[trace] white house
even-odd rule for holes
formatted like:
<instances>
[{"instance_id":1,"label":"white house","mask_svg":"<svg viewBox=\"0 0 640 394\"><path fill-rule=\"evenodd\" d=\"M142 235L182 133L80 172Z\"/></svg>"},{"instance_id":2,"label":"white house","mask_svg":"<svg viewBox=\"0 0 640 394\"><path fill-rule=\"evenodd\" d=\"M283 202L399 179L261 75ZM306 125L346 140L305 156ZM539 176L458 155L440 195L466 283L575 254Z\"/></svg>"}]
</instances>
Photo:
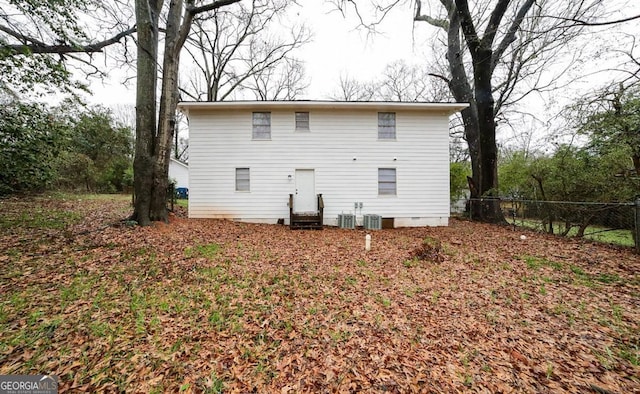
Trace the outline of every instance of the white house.
<instances>
[{"instance_id":1,"label":"white house","mask_svg":"<svg viewBox=\"0 0 640 394\"><path fill-rule=\"evenodd\" d=\"M449 116L468 105L455 103L343 102L315 101L244 101L240 102L183 102L178 106L188 116L190 145L189 160L189 218L222 218L250 222L265 223L290 222L289 198L292 194L292 212L319 211L318 203L323 204L322 223L336 226L339 214L355 214L360 225L364 214L380 215L386 224L396 227L436 225L447 225L449 216Z\"/></svg>"},{"instance_id":2,"label":"white house","mask_svg":"<svg viewBox=\"0 0 640 394\"><path fill-rule=\"evenodd\" d=\"M169 173L168 175L170 180L175 180L176 183L175 188L189 188L189 166L181 161L171 158L169 165Z\"/></svg>"}]
</instances>

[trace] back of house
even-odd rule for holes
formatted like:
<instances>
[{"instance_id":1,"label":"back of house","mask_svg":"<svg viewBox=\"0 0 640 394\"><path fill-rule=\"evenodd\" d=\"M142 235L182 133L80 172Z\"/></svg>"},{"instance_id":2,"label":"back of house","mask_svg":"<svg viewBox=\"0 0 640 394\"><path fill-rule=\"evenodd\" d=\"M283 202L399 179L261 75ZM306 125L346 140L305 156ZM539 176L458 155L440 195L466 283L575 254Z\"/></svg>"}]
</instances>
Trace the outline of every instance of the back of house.
<instances>
[{"instance_id":1,"label":"back of house","mask_svg":"<svg viewBox=\"0 0 640 394\"><path fill-rule=\"evenodd\" d=\"M438 103L292 101L243 101L239 102L181 102L180 107L189 117L189 218L220 218L259 223L288 223L291 212L322 212L323 224L337 225L339 217L354 215L359 226L366 215L379 216L386 225L395 227L447 225L449 216L449 115L464 108L466 104Z\"/></svg>"}]
</instances>

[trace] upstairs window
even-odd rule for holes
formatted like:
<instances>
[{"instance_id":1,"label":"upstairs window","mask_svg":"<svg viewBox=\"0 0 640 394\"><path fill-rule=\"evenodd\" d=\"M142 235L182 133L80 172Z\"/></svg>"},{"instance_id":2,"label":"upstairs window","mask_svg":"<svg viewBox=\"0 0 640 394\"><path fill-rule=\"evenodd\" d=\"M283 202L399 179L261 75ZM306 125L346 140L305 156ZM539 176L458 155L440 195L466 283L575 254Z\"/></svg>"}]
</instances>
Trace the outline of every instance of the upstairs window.
<instances>
[{"instance_id":1,"label":"upstairs window","mask_svg":"<svg viewBox=\"0 0 640 394\"><path fill-rule=\"evenodd\" d=\"M271 112L253 112L252 123L253 121L253 126L252 139L257 140L271 140Z\"/></svg>"},{"instance_id":2,"label":"upstairs window","mask_svg":"<svg viewBox=\"0 0 640 394\"><path fill-rule=\"evenodd\" d=\"M378 195L396 195L397 186L396 179L396 168L378 168Z\"/></svg>"},{"instance_id":3,"label":"upstairs window","mask_svg":"<svg viewBox=\"0 0 640 394\"><path fill-rule=\"evenodd\" d=\"M396 114L393 112L378 112L378 140L396 140Z\"/></svg>"},{"instance_id":4,"label":"upstairs window","mask_svg":"<svg viewBox=\"0 0 640 394\"><path fill-rule=\"evenodd\" d=\"M250 192L250 168L235 168L236 175L236 188L235 186L236 191L245 192Z\"/></svg>"},{"instance_id":5,"label":"upstairs window","mask_svg":"<svg viewBox=\"0 0 640 394\"><path fill-rule=\"evenodd\" d=\"M309 125L309 112L296 112L295 115L295 131L308 131L310 130Z\"/></svg>"}]
</instances>

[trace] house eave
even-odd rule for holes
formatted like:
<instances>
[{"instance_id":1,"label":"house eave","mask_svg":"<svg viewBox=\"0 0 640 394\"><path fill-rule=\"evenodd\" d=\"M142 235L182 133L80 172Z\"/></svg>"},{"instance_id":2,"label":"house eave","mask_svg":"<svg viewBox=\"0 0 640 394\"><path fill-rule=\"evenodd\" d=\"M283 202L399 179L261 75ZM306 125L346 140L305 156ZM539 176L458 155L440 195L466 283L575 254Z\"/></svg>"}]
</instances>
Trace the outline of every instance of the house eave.
<instances>
[{"instance_id":1,"label":"house eave","mask_svg":"<svg viewBox=\"0 0 640 394\"><path fill-rule=\"evenodd\" d=\"M171 159L170 157L170 161L176 163L176 164L181 166L187 169L189 168L187 163L185 163L179 160L172 157Z\"/></svg>"},{"instance_id":2,"label":"house eave","mask_svg":"<svg viewBox=\"0 0 640 394\"><path fill-rule=\"evenodd\" d=\"M246 110L259 111L292 110L304 111L315 110L362 110L385 111L391 112L397 111L437 112L449 115L461 111L470 105L467 103L443 103L421 102L398 102L376 101L222 101L218 102L180 102L177 107L187 114L192 111L215 111Z\"/></svg>"}]
</instances>

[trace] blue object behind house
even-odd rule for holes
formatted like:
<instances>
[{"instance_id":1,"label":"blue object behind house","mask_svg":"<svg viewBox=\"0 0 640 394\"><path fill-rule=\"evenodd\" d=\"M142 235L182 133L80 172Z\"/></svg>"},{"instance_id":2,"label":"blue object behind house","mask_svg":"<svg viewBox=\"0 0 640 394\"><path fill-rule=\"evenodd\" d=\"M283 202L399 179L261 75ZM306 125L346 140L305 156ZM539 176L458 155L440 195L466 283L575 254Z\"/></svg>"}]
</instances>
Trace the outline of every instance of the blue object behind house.
<instances>
[{"instance_id":1,"label":"blue object behind house","mask_svg":"<svg viewBox=\"0 0 640 394\"><path fill-rule=\"evenodd\" d=\"M188 188L176 188L176 194L177 198L182 199L188 199Z\"/></svg>"}]
</instances>

